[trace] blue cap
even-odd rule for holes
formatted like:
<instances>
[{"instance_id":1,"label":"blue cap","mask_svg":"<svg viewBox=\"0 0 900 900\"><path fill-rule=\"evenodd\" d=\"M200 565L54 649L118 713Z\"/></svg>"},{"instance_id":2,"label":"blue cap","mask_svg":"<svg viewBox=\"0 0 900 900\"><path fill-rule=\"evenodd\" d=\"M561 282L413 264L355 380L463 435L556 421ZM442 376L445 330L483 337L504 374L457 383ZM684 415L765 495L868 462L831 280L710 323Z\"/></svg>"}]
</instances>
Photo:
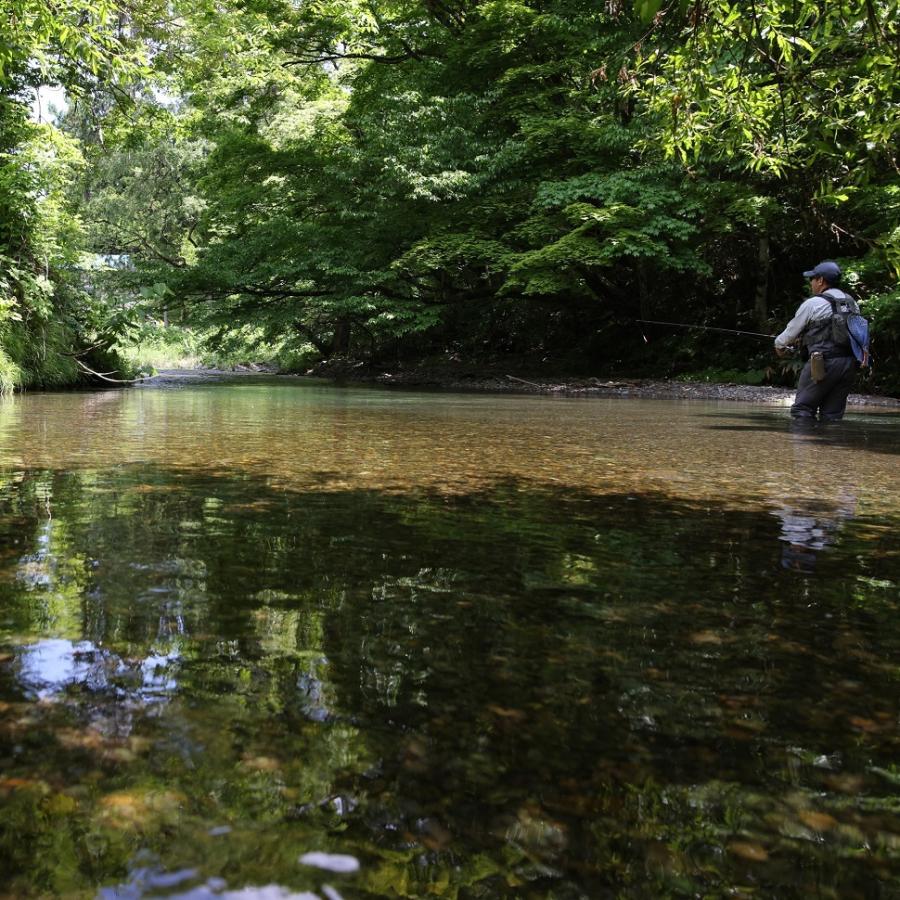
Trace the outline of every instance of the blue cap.
<instances>
[{"instance_id":1,"label":"blue cap","mask_svg":"<svg viewBox=\"0 0 900 900\"><path fill-rule=\"evenodd\" d=\"M803 272L804 278L820 277L824 278L826 282L832 285L838 284L842 275L842 271L840 267L836 262L828 260L822 262L815 266L812 270Z\"/></svg>"}]
</instances>

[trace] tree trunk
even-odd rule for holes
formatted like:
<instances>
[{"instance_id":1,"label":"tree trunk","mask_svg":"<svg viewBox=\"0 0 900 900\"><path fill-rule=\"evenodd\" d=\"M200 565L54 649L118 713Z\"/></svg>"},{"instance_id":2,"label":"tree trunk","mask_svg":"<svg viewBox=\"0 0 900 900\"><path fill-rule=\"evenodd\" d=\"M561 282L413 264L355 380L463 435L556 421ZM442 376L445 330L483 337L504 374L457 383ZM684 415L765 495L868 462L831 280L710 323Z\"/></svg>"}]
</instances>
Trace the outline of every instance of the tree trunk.
<instances>
[{"instance_id":1,"label":"tree trunk","mask_svg":"<svg viewBox=\"0 0 900 900\"><path fill-rule=\"evenodd\" d=\"M649 318L651 314L650 303L649 280L647 270L647 265L644 259L637 260L637 273L639 308L639 314L642 319Z\"/></svg>"},{"instance_id":2,"label":"tree trunk","mask_svg":"<svg viewBox=\"0 0 900 900\"><path fill-rule=\"evenodd\" d=\"M757 269L757 275L754 302L754 314L757 325L762 332L767 326L769 314L767 301L770 261L770 241L768 235L761 235L758 240Z\"/></svg>"},{"instance_id":3,"label":"tree trunk","mask_svg":"<svg viewBox=\"0 0 900 900\"><path fill-rule=\"evenodd\" d=\"M331 354L336 355L346 354L350 350L351 327L350 321L346 319L342 319L335 323Z\"/></svg>"}]
</instances>

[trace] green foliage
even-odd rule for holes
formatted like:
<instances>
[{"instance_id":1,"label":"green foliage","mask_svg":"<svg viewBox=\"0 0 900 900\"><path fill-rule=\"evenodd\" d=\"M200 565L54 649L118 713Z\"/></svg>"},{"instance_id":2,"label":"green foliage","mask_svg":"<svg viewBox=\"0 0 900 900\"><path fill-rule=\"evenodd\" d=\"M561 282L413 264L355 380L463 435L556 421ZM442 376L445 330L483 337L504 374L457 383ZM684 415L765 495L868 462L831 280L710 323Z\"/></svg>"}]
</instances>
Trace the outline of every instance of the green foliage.
<instances>
[{"instance_id":1,"label":"green foliage","mask_svg":"<svg viewBox=\"0 0 900 900\"><path fill-rule=\"evenodd\" d=\"M545 182L539 186L534 204L535 214L520 227L521 235L542 241L537 249L520 254L511 267L511 276L504 288L506 292L543 295L572 292L572 273L580 272L589 291L590 276L614 269L636 273L639 266L649 267L653 280L685 272L700 276L710 273L698 243L705 207L677 171L646 168L638 171L615 171L606 175L586 174L561 182ZM554 231L559 235L555 241L548 240Z\"/></svg>"},{"instance_id":2,"label":"green foliage","mask_svg":"<svg viewBox=\"0 0 900 900\"><path fill-rule=\"evenodd\" d=\"M137 72L139 55L126 37L120 9L105 0L77 0L59 7L27 0L14 0L5 7L0 27L0 353L2 390L23 386L48 386L76 382L79 370L71 354L85 337L80 330L89 305L73 272L81 253L82 225L72 206L69 190L83 162L79 143L52 125L31 122L27 114L33 91L43 84L62 84L75 96L96 89L103 82L112 86Z\"/></svg>"},{"instance_id":3,"label":"green foliage","mask_svg":"<svg viewBox=\"0 0 900 900\"><path fill-rule=\"evenodd\" d=\"M873 369L871 376L872 387L894 395L900 395L900 373L895 361L900 357L900 287L895 287L871 297L864 305L863 312L869 318L873 337L872 341Z\"/></svg>"},{"instance_id":4,"label":"green foliage","mask_svg":"<svg viewBox=\"0 0 900 900\"><path fill-rule=\"evenodd\" d=\"M779 176L807 168L827 178L822 185L823 196L838 197L846 187L879 181L896 151L900 130L894 73L899 60L897 45L900 6L893 0L858 0L838 6L768 0L747 7L732 0L708 0L699 6L673 7L656 25L657 38L635 49L633 90L646 104L647 111L666 123L664 151L669 155L696 162L706 157L735 160L750 170Z\"/></svg>"},{"instance_id":5,"label":"green foliage","mask_svg":"<svg viewBox=\"0 0 900 900\"><path fill-rule=\"evenodd\" d=\"M724 164L742 169L772 196L791 185L815 214L809 230L833 234L829 242L820 239L821 255L837 255L837 240L845 244L838 255L876 259L881 278L900 278L897 156L900 149L900 106L895 72L900 61L900 6L893 0L862 0L840 5L765 0L750 7L727 0L710 0L700 5L671 9L655 24L656 38L635 51L630 89L635 100L654 123L653 150L692 166Z\"/></svg>"},{"instance_id":6,"label":"green foliage","mask_svg":"<svg viewBox=\"0 0 900 900\"><path fill-rule=\"evenodd\" d=\"M192 172L198 168L205 151L203 143L195 141L173 141L164 136L155 141L150 136L142 147L125 147L95 156L80 188L87 199L80 206L81 214L90 227L89 239L95 250L110 254L126 254L132 262L141 258L147 269L162 265L184 268L197 256L192 236L205 206L203 200L190 192Z\"/></svg>"},{"instance_id":7,"label":"green foliage","mask_svg":"<svg viewBox=\"0 0 900 900\"><path fill-rule=\"evenodd\" d=\"M0 350L0 395L10 393L17 387L22 384L22 369L8 357L6 353Z\"/></svg>"},{"instance_id":8,"label":"green foliage","mask_svg":"<svg viewBox=\"0 0 900 900\"><path fill-rule=\"evenodd\" d=\"M227 6L192 11L177 39L194 61L180 72L163 62L157 68L187 99L162 135L156 130L126 152L185 159L194 147L208 147L162 189L137 192L113 181L118 163L96 168L101 193L127 212L110 231L109 242L128 234L123 219L149 227L162 216L172 227L165 254L136 253L136 281L164 280L186 320L218 334L223 349L233 327L238 345L257 327L266 344L359 356L430 353L452 346L465 352L571 353L573 341L595 368L609 367L622 351L621 324L648 315L743 326L742 316L785 318L801 298L798 272L819 255L829 255L827 234L845 234L879 249L869 255L883 273L891 244L884 239L884 202L892 186L883 173L835 187L835 155L809 149L816 110L792 87L793 131L760 145L758 135L785 91L764 83L773 65L805 67L811 54L789 16L806 22L811 12L768 2L752 26L730 6L637 4L633 11L561 0L549 8L501 1L457 11L385 2L373 8L343 1L314 9L259 2L239 24ZM769 301L758 302L757 244L763 234L775 249L762 276ZM718 14L748 45L729 52L712 25ZM871 60L864 36L841 64ZM692 368L711 363L717 348L700 344ZM733 83L742 52L750 78ZM768 34L765 52L753 42L756 26ZM794 183L772 179L791 170L804 171ZM691 31L683 24L688 14L700 17ZM693 119L682 128L684 103ZM187 232L196 246L183 254Z\"/></svg>"},{"instance_id":9,"label":"green foliage","mask_svg":"<svg viewBox=\"0 0 900 900\"><path fill-rule=\"evenodd\" d=\"M177 327L165 328L161 324L151 321L132 331L118 343L117 348L121 355L135 367L144 371L167 369L194 368L200 363L202 351L196 335L189 330Z\"/></svg>"}]
</instances>

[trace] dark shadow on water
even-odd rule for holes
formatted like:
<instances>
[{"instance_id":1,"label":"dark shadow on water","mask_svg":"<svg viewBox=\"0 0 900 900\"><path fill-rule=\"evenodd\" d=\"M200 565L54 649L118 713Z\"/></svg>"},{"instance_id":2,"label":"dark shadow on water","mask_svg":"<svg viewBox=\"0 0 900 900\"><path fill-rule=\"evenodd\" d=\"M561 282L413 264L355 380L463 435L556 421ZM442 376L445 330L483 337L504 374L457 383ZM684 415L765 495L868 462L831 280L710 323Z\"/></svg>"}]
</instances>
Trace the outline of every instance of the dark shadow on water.
<instances>
[{"instance_id":1,"label":"dark shadow on water","mask_svg":"<svg viewBox=\"0 0 900 900\"><path fill-rule=\"evenodd\" d=\"M273 491L262 479L190 476L134 467L106 473L17 473L0 486L0 795L8 828L0 837L0 885L14 896L128 883L131 891L141 865L189 875L199 884L224 875L232 886L276 884L319 891L322 877L296 863L300 852L322 849L355 856L363 868L341 884L346 896L427 895L448 884L462 896L634 896L727 893L753 878L767 896L806 896L825 890L872 897L900 873L890 840L900 829L895 800L898 626L896 522L860 516L848 500L749 512L649 495L592 496L507 483L468 497L382 494L376 491ZM49 866L45 846L61 847Z\"/></svg>"},{"instance_id":2,"label":"dark shadow on water","mask_svg":"<svg viewBox=\"0 0 900 900\"><path fill-rule=\"evenodd\" d=\"M747 412L707 413L705 417L714 418L721 421L705 426L710 430L743 432L752 431L790 434L823 445L856 448L877 453L900 454L900 415L869 413L864 416L851 416L837 422L820 422L793 418L786 412L775 413L771 412ZM733 421L721 425L723 417Z\"/></svg>"}]
</instances>

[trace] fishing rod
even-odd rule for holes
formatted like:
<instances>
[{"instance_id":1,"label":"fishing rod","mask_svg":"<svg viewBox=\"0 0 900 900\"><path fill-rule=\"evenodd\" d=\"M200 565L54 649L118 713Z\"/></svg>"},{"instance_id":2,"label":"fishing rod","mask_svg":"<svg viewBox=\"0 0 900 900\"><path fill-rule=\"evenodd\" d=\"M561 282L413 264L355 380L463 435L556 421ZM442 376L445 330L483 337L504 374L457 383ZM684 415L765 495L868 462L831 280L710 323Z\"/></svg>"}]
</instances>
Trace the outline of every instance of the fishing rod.
<instances>
[{"instance_id":1,"label":"fishing rod","mask_svg":"<svg viewBox=\"0 0 900 900\"><path fill-rule=\"evenodd\" d=\"M634 319L637 323L651 324L692 329L696 329L757 337L773 340L775 336L768 334L717 327L711 326L696 325L655 320Z\"/></svg>"}]
</instances>

